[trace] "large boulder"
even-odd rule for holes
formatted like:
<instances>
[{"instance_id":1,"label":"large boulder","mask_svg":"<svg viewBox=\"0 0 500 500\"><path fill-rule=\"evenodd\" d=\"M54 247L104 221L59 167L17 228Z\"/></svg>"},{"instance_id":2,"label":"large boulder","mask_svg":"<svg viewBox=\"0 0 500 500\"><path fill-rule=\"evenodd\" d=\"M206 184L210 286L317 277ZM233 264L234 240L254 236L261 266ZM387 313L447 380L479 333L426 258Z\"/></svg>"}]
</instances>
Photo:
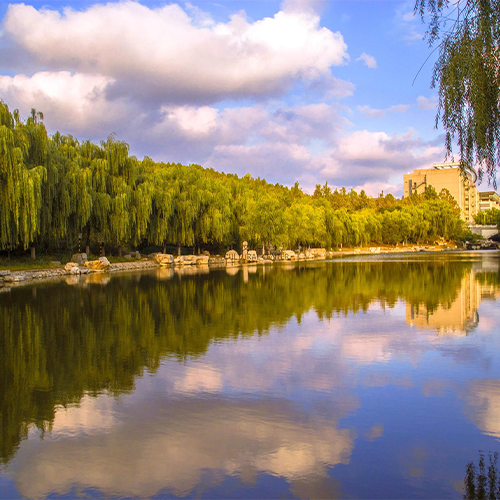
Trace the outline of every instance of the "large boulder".
<instances>
[{"instance_id":1,"label":"large boulder","mask_svg":"<svg viewBox=\"0 0 500 500\"><path fill-rule=\"evenodd\" d=\"M233 250L229 250L225 255L225 259L229 261L237 261L241 258L240 257L237 251Z\"/></svg>"},{"instance_id":2,"label":"large boulder","mask_svg":"<svg viewBox=\"0 0 500 500\"><path fill-rule=\"evenodd\" d=\"M154 256L154 260L161 266L170 266L174 265L174 259L173 255L169 254L165 254L157 253Z\"/></svg>"},{"instance_id":3,"label":"large boulder","mask_svg":"<svg viewBox=\"0 0 500 500\"><path fill-rule=\"evenodd\" d=\"M174 262L176 266L183 266L198 265L198 262L205 262L208 264L209 257L207 256L184 255L175 257Z\"/></svg>"},{"instance_id":4,"label":"large boulder","mask_svg":"<svg viewBox=\"0 0 500 500\"><path fill-rule=\"evenodd\" d=\"M255 250L248 250L247 253L247 260L253 262L257 262L258 258L257 253Z\"/></svg>"},{"instance_id":5,"label":"large boulder","mask_svg":"<svg viewBox=\"0 0 500 500\"><path fill-rule=\"evenodd\" d=\"M71 259L71 262L73 262L79 265L85 265L85 264L88 260L87 254L85 253L78 253L73 255Z\"/></svg>"},{"instance_id":6,"label":"large boulder","mask_svg":"<svg viewBox=\"0 0 500 500\"><path fill-rule=\"evenodd\" d=\"M77 263L73 262L68 262L64 267L65 270L70 274L75 275L79 275L80 273L80 269Z\"/></svg>"},{"instance_id":7,"label":"large boulder","mask_svg":"<svg viewBox=\"0 0 500 500\"><path fill-rule=\"evenodd\" d=\"M92 271L104 271L109 269L111 265L107 258L105 257L100 257L98 260L90 261L85 262L85 266Z\"/></svg>"},{"instance_id":8,"label":"large boulder","mask_svg":"<svg viewBox=\"0 0 500 500\"><path fill-rule=\"evenodd\" d=\"M199 255L201 256L197 256L196 263L197 266L208 266L210 257L206 255Z\"/></svg>"},{"instance_id":9,"label":"large boulder","mask_svg":"<svg viewBox=\"0 0 500 500\"><path fill-rule=\"evenodd\" d=\"M326 257L326 249L324 248L310 248L306 254L309 253L310 256L314 259L325 259Z\"/></svg>"}]
</instances>

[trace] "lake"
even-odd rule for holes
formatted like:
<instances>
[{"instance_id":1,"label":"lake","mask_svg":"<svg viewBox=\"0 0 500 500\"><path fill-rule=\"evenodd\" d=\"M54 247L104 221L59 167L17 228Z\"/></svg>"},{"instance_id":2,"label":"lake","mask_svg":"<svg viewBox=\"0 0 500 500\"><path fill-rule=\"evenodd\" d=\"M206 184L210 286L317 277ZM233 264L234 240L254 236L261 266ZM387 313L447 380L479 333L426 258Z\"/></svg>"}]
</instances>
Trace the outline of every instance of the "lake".
<instances>
[{"instance_id":1,"label":"lake","mask_svg":"<svg viewBox=\"0 0 500 500\"><path fill-rule=\"evenodd\" d=\"M380 256L332 261L179 272L169 269L113 275L97 274L13 288L0 294L0 497L5 498L109 498L461 498L466 464L478 460L478 450L500 452L500 260L497 251Z\"/></svg>"}]
</instances>

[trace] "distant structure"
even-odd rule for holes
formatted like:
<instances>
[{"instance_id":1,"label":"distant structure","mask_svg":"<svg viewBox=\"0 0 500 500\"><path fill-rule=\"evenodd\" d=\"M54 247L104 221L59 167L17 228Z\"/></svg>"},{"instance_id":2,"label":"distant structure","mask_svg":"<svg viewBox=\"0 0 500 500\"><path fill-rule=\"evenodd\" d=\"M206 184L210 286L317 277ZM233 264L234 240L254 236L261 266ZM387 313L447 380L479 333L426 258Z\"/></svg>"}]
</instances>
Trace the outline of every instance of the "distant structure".
<instances>
[{"instance_id":1,"label":"distant structure","mask_svg":"<svg viewBox=\"0 0 500 500\"><path fill-rule=\"evenodd\" d=\"M415 192L420 194L424 192L427 186L432 186L439 195L442 189L447 189L456 201L461 211L461 216L464 221L468 223L474 223L474 216L479 212L479 196L475 184L476 176L474 172L463 173L458 162L452 163L435 163L432 168L424 169L418 169L411 173L404 175L404 197L408 197Z\"/></svg>"},{"instance_id":2,"label":"distant structure","mask_svg":"<svg viewBox=\"0 0 500 500\"><path fill-rule=\"evenodd\" d=\"M489 210L493 208L500 209L500 196L494 191L488 191L486 192L479 192L479 210L482 211Z\"/></svg>"}]
</instances>

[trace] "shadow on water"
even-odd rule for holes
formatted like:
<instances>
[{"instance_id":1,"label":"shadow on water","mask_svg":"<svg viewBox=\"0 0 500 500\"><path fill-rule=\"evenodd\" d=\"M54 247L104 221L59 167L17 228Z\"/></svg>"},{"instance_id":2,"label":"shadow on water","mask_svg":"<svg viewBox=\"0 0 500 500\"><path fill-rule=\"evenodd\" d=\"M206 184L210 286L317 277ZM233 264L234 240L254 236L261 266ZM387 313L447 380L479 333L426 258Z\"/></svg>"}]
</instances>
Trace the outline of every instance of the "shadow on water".
<instances>
[{"instance_id":1,"label":"shadow on water","mask_svg":"<svg viewBox=\"0 0 500 500\"><path fill-rule=\"evenodd\" d=\"M86 282L82 280L13 289L0 298L0 462L10 461L32 423L43 432L51 429L57 405L66 405L80 401L84 394L98 394L104 391L114 395L133 390L135 379L146 370L155 373L164 357L182 360L203 355L213 341L237 339L242 336L265 335L270 328L286 325L294 316L300 324L303 314L313 310L321 320L366 311L374 301L389 309L401 300L416 311L424 310L426 318L452 307L472 272L472 262L427 261L410 262L350 262L241 269L231 275L224 270L204 274L180 275L163 271L118 276L102 281ZM498 272L474 277L492 287L493 293L498 287Z\"/></svg>"}]
</instances>

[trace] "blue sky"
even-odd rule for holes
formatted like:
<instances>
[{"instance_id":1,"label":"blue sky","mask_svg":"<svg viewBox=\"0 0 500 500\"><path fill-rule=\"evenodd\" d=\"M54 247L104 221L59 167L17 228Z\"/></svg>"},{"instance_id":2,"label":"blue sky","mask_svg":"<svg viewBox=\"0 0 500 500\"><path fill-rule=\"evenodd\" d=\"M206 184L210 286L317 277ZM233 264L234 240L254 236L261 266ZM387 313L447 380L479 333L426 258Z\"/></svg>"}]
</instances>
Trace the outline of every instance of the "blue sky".
<instances>
[{"instance_id":1,"label":"blue sky","mask_svg":"<svg viewBox=\"0 0 500 500\"><path fill-rule=\"evenodd\" d=\"M286 0L158 2L49 1L1 4L0 67L0 97L13 109L18 107L25 118L32 107L43 112L49 133L59 132L97 141L112 133L129 144L132 155L170 162L195 163L221 171L258 177L288 185L298 182L307 192L326 181L332 186L362 189L375 196L383 190L401 197L403 173L444 160L443 131L434 128L436 91L429 88L434 55L426 62L431 50L423 39L425 27L413 14L413 3L396 0Z\"/></svg>"}]
</instances>

